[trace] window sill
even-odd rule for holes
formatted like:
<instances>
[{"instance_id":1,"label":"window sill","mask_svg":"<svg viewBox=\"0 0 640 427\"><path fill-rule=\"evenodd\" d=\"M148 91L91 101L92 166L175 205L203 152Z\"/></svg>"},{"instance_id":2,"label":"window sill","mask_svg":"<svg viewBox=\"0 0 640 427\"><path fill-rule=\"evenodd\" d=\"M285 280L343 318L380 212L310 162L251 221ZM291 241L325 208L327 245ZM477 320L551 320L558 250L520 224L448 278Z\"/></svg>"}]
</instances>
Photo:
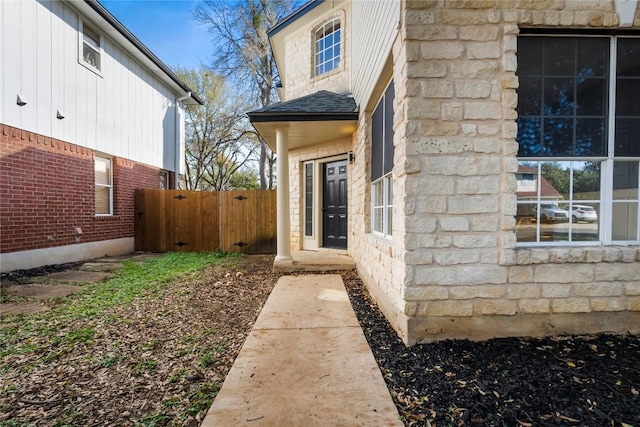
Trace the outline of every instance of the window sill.
<instances>
[{"instance_id":1,"label":"window sill","mask_svg":"<svg viewBox=\"0 0 640 427\"><path fill-rule=\"evenodd\" d=\"M575 263L595 263L608 262L612 263L616 262L629 263L640 261L640 246L599 246L597 247L585 246L583 247L536 247L518 248L514 249L514 260L513 265L552 264Z\"/></svg>"}]
</instances>

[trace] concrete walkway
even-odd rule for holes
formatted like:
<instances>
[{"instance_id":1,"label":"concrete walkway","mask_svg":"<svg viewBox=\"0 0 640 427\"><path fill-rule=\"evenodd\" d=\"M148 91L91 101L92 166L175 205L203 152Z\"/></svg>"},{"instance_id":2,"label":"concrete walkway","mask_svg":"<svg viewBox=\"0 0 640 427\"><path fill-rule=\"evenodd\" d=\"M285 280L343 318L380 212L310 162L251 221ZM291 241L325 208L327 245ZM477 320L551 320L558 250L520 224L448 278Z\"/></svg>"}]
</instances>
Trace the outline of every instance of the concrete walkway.
<instances>
[{"instance_id":1,"label":"concrete walkway","mask_svg":"<svg viewBox=\"0 0 640 427\"><path fill-rule=\"evenodd\" d=\"M403 425L352 308L340 275L323 275L283 276L275 286L203 423L202 427L229 426L397 426Z\"/></svg>"}]
</instances>

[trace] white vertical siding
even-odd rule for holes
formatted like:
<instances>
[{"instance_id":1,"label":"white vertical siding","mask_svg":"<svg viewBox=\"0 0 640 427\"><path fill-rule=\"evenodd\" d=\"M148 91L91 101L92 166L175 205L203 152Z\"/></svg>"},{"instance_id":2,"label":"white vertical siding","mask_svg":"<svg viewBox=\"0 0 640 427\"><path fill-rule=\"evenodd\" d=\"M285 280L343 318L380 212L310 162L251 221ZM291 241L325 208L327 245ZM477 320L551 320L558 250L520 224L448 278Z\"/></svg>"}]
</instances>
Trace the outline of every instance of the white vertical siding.
<instances>
[{"instance_id":1,"label":"white vertical siding","mask_svg":"<svg viewBox=\"0 0 640 427\"><path fill-rule=\"evenodd\" d=\"M49 1L23 0L0 3L0 122L12 126L66 141L112 155L171 170L175 169L176 116L173 108L176 96L170 88L103 33L102 42L101 71L98 75L78 62L81 22L87 19L59 0ZM29 103L22 108L15 103L18 93ZM60 110L65 116L63 120L56 119L56 110Z\"/></svg>"},{"instance_id":2,"label":"white vertical siding","mask_svg":"<svg viewBox=\"0 0 640 427\"><path fill-rule=\"evenodd\" d=\"M393 42L397 34L400 16L400 0L376 0L374 1L354 1L352 5L353 16L352 21L352 91L357 102L362 108L366 105L388 57L390 55Z\"/></svg>"}]
</instances>

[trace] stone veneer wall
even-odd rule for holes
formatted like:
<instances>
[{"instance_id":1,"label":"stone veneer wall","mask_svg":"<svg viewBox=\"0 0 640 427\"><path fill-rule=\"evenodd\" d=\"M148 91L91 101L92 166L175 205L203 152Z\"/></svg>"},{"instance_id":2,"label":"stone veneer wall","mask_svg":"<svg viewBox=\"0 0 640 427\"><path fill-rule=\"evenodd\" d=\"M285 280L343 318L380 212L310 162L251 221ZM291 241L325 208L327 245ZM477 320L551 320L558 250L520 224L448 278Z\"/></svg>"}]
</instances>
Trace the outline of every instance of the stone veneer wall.
<instances>
[{"instance_id":1,"label":"stone veneer wall","mask_svg":"<svg viewBox=\"0 0 640 427\"><path fill-rule=\"evenodd\" d=\"M286 97L283 101L297 98L321 90L325 90L339 93L349 91L350 77L350 19L351 1L346 1L334 6L329 13L314 21L311 25L296 32L287 38L285 44L287 77L284 87ZM315 31L334 18L341 18L343 43L341 52L342 56L340 68L316 77L314 73L314 40Z\"/></svg>"},{"instance_id":2,"label":"stone veneer wall","mask_svg":"<svg viewBox=\"0 0 640 427\"><path fill-rule=\"evenodd\" d=\"M445 338L485 339L495 336L632 331L640 334L640 247L588 247L516 248L515 232L517 151L516 134L517 76L516 41L520 26L575 29L616 28L618 20L613 1L563 0L421 0L403 2L403 22L394 49L394 75L396 92L393 242L371 236L367 227L369 216L368 182L365 161L369 158L366 116L361 122L354 140L356 157L353 175L358 178L350 200L357 205L351 210L357 236L350 247L363 278L406 343ZM636 13L634 28L640 28L640 14Z\"/></svg>"}]
</instances>

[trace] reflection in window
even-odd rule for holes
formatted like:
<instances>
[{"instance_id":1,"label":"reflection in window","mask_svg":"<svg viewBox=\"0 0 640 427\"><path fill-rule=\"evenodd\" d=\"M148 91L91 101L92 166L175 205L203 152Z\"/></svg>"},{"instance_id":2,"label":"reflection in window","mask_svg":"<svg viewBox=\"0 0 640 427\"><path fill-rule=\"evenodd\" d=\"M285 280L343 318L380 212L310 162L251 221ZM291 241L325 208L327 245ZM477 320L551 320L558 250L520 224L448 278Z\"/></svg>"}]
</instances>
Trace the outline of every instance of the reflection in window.
<instances>
[{"instance_id":1,"label":"reflection in window","mask_svg":"<svg viewBox=\"0 0 640 427\"><path fill-rule=\"evenodd\" d=\"M112 178L111 159L109 158L96 156L94 163L95 195L95 211L96 215L112 215L112 203L113 191Z\"/></svg>"},{"instance_id":2,"label":"reflection in window","mask_svg":"<svg viewBox=\"0 0 640 427\"><path fill-rule=\"evenodd\" d=\"M81 56L83 62L99 71L101 70L101 54L100 35L90 27L83 23L82 47Z\"/></svg>"},{"instance_id":3,"label":"reflection in window","mask_svg":"<svg viewBox=\"0 0 640 427\"><path fill-rule=\"evenodd\" d=\"M601 200L600 188L601 172L601 163L596 161L520 161L517 176L517 226L516 233L518 242L529 243L568 242L584 241L593 242L599 241L599 224ZM525 178L534 177L533 182Z\"/></svg>"},{"instance_id":4,"label":"reflection in window","mask_svg":"<svg viewBox=\"0 0 640 427\"><path fill-rule=\"evenodd\" d=\"M639 37L613 36L564 37L560 36L521 36L518 40L518 119L519 167L516 174L518 207L517 214L517 242L538 244L551 242L640 243L640 202L638 189L640 157L640 102L640 41ZM615 98L615 110L609 107ZM616 64L611 64L610 58L616 58ZM534 181L528 179L533 173Z\"/></svg>"}]
</instances>

